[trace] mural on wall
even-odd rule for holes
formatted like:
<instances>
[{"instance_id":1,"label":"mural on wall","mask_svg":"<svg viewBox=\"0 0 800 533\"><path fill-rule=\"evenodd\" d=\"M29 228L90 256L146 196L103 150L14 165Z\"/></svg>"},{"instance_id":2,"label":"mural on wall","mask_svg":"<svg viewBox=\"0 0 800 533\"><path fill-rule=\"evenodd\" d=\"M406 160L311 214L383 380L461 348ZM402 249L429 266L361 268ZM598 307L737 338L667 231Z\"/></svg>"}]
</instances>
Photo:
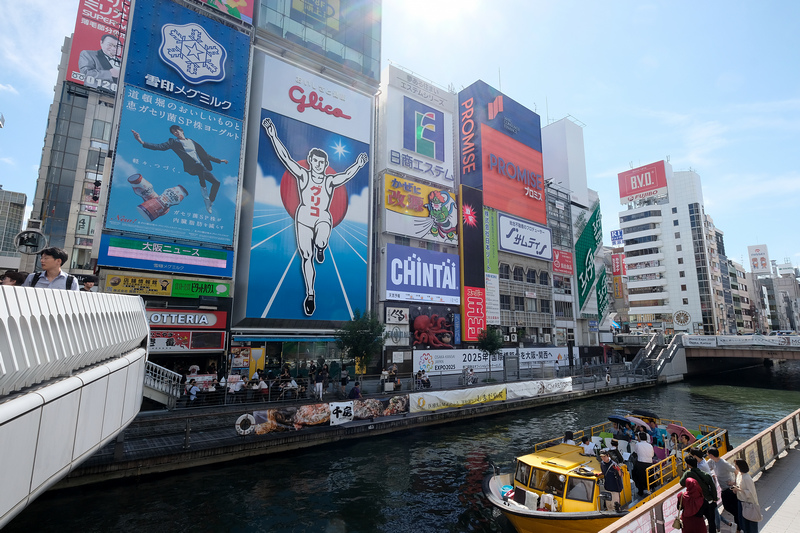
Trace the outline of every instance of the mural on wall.
<instances>
[{"instance_id":1,"label":"mural on wall","mask_svg":"<svg viewBox=\"0 0 800 533\"><path fill-rule=\"evenodd\" d=\"M408 308L411 325L413 347L420 348L428 347L433 348L453 348L455 335L454 328L454 317L456 309L453 307L437 305L413 305Z\"/></svg>"}]
</instances>

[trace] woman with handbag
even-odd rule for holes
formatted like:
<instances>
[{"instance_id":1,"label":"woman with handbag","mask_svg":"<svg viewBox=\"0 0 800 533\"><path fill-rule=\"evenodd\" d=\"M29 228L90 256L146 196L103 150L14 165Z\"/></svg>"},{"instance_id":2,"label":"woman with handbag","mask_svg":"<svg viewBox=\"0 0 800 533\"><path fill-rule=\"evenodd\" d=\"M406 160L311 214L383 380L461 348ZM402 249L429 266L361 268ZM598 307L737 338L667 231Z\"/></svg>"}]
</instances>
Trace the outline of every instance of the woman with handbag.
<instances>
[{"instance_id":1,"label":"woman with handbag","mask_svg":"<svg viewBox=\"0 0 800 533\"><path fill-rule=\"evenodd\" d=\"M707 533L707 527L704 518L704 506L705 502L701 488L698 482L693 478L687 478L685 482L686 484L686 490L678 493L678 509L681 510L680 520L682 529L684 533ZM677 528L677 524L673 522L673 527Z\"/></svg>"},{"instance_id":2,"label":"woman with handbag","mask_svg":"<svg viewBox=\"0 0 800 533\"><path fill-rule=\"evenodd\" d=\"M758 524L763 518L761 514L754 482L749 473L749 466L744 459L735 459L734 463L737 472L736 479L736 484L732 489L737 496L739 503L739 526L744 533L757 533L758 529Z\"/></svg>"}]
</instances>

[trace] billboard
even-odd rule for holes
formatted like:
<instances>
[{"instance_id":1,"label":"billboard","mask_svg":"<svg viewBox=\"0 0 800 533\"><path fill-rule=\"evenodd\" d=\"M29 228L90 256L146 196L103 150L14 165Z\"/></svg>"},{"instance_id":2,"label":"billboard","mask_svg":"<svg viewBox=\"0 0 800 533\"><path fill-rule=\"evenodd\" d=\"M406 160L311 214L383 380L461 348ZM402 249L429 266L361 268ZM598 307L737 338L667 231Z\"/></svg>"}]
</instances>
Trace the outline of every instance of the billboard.
<instances>
[{"instance_id":1,"label":"billboard","mask_svg":"<svg viewBox=\"0 0 800 533\"><path fill-rule=\"evenodd\" d=\"M397 245L389 243L386 248L386 300L393 300L434 302L449 304L460 304L460 273L458 256L424 249Z\"/></svg>"},{"instance_id":2,"label":"billboard","mask_svg":"<svg viewBox=\"0 0 800 533\"><path fill-rule=\"evenodd\" d=\"M153 309L147 308L146 313L150 327L161 328L182 328L205 329L226 329L227 313L223 311L189 310L181 309Z\"/></svg>"},{"instance_id":3,"label":"billboard","mask_svg":"<svg viewBox=\"0 0 800 533\"><path fill-rule=\"evenodd\" d=\"M104 272L102 292L120 294L132 294L187 298L197 298L201 296L226 297L231 297L231 282L220 280L211 281L200 279L181 278L170 276L145 276L133 272L116 271L112 273Z\"/></svg>"},{"instance_id":4,"label":"billboard","mask_svg":"<svg viewBox=\"0 0 800 533\"><path fill-rule=\"evenodd\" d=\"M160 98L169 97L206 111L210 111L242 119L244 114L249 62L249 37L244 34L167 0L152 0L147 3L138 3L134 12L129 37L136 46L130 48L126 60L125 83L150 90Z\"/></svg>"},{"instance_id":5,"label":"billboard","mask_svg":"<svg viewBox=\"0 0 800 533\"><path fill-rule=\"evenodd\" d=\"M573 257L572 253L555 249L553 252L553 272L563 274L572 275L574 271L573 266Z\"/></svg>"},{"instance_id":6,"label":"billboard","mask_svg":"<svg viewBox=\"0 0 800 533\"><path fill-rule=\"evenodd\" d=\"M191 275L193 274L226 277L232 277L233 252L229 250L214 249L177 243L112 236L103 233L101 240L98 265L114 267L171 272Z\"/></svg>"},{"instance_id":7,"label":"billboard","mask_svg":"<svg viewBox=\"0 0 800 533\"><path fill-rule=\"evenodd\" d=\"M384 208L385 222L384 227L386 232L397 234L423 240L458 245L458 210L455 194L449 191L429 186L388 174L384 178Z\"/></svg>"},{"instance_id":8,"label":"billboard","mask_svg":"<svg viewBox=\"0 0 800 533\"><path fill-rule=\"evenodd\" d=\"M443 305L414 305L410 307L411 330L411 339L414 348L432 348L445 349L454 347L456 308Z\"/></svg>"},{"instance_id":9,"label":"billboard","mask_svg":"<svg viewBox=\"0 0 800 533\"><path fill-rule=\"evenodd\" d=\"M369 145L372 104L370 98L322 77L261 53L256 60L263 62L265 72L261 95L253 94L253 104L261 109L250 250L249 274L246 317L343 321L352 319L354 309L366 310L367 301L369 210Z\"/></svg>"},{"instance_id":10,"label":"billboard","mask_svg":"<svg viewBox=\"0 0 800 533\"><path fill-rule=\"evenodd\" d=\"M459 156L461 160L461 183L483 191L484 205L546 226L546 210L544 188L540 120L539 116L483 82L479 81L459 93Z\"/></svg>"},{"instance_id":11,"label":"billboard","mask_svg":"<svg viewBox=\"0 0 800 533\"><path fill-rule=\"evenodd\" d=\"M752 274L771 274L771 265L766 244L762 244L760 245L748 246L748 254Z\"/></svg>"},{"instance_id":12,"label":"billboard","mask_svg":"<svg viewBox=\"0 0 800 533\"><path fill-rule=\"evenodd\" d=\"M625 254L611 254L612 270L612 276L627 276L627 271L625 263Z\"/></svg>"},{"instance_id":13,"label":"billboard","mask_svg":"<svg viewBox=\"0 0 800 533\"><path fill-rule=\"evenodd\" d=\"M615 246L623 244L623 231L621 230L613 230L610 232L612 245Z\"/></svg>"},{"instance_id":14,"label":"billboard","mask_svg":"<svg viewBox=\"0 0 800 533\"><path fill-rule=\"evenodd\" d=\"M216 9L234 18L251 25L253 24L253 18L254 4L259 0L197 0L205 5Z\"/></svg>"},{"instance_id":15,"label":"billboard","mask_svg":"<svg viewBox=\"0 0 800 533\"><path fill-rule=\"evenodd\" d=\"M228 246L233 244L239 183L242 121L184 104L170 98L160 97L155 93L126 85L120 121L120 132L110 188L105 228L165 238L174 238Z\"/></svg>"},{"instance_id":16,"label":"billboard","mask_svg":"<svg viewBox=\"0 0 800 533\"><path fill-rule=\"evenodd\" d=\"M667 192L667 179L666 174L665 163L663 160L652 164L647 165L628 171L618 174L618 178L620 197L620 203L625 204L633 201L655 196L665 195Z\"/></svg>"},{"instance_id":17,"label":"billboard","mask_svg":"<svg viewBox=\"0 0 800 533\"><path fill-rule=\"evenodd\" d=\"M415 178L420 178L445 187L455 187L453 113L456 103L454 95L389 64L389 79L383 104L385 144L387 167Z\"/></svg>"},{"instance_id":18,"label":"billboard","mask_svg":"<svg viewBox=\"0 0 800 533\"><path fill-rule=\"evenodd\" d=\"M462 341L471 342L477 341L479 333L486 327L486 305L483 239L484 234L483 225L483 204L481 191L461 184L459 198L459 229L460 241L459 252L461 263L461 269L462 291L461 295L463 320L462 325Z\"/></svg>"},{"instance_id":19,"label":"billboard","mask_svg":"<svg viewBox=\"0 0 800 533\"><path fill-rule=\"evenodd\" d=\"M499 268L498 222L498 212L490 208L484 208L483 238L485 281L486 315L486 323L490 325L501 325Z\"/></svg>"},{"instance_id":20,"label":"billboard","mask_svg":"<svg viewBox=\"0 0 800 533\"><path fill-rule=\"evenodd\" d=\"M583 308L596 278L594 259L596 251L602 244L602 231L600 207L598 203L576 242L576 256L578 283L579 301L579 309Z\"/></svg>"},{"instance_id":21,"label":"billboard","mask_svg":"<svg viewBox=\"0 0 800 533\"><path fill-rule=\"evenodd\" d=\"M597 281L596 288L596 295L598 311L598 320L601 322L607 313L610 304L606 278L606 270L603 266L600 270Z\"/></svg>"},{"instance_id":22,"label":"billboard","mask_svg":"<svg viewBox=\"0 0 800 533\"><path fill-rule=\"evenodd\" d=\"M75 28L72 40L66 80L115 94L119 84L119 75L127 29L130 0L80 0Z\"/></svg>"},{"instance_id":23,"label":"billboard","mask_svg":"<svg viewBox=\"0 0 800 533\"><path fill-rule=\"evenodd\" d=\"M553 253L551 232L549 228L530 223L526 221L499 213L498 217L499 231L499 248L504 251L516 254L549 261L553 261Z\"/></svg>"}]
</instances>

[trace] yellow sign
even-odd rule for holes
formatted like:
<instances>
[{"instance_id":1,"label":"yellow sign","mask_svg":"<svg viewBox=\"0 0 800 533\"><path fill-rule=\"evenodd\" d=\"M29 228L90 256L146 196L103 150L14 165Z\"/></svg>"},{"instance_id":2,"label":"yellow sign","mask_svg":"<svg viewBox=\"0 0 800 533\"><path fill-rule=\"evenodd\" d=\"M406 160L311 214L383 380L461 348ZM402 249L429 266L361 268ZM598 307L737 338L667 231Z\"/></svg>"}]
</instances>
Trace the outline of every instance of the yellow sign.
<instances>
[{"instance_id":1,"label":"yellow sign","mask_svg":"<svg viewBox=\"0 0 800 533\"><path fill-rule=\"evenodd\" d=\"M114 275L110 275L106 278L103 292L108 293L171 296L172 290L172 280L168 278L147 277L142 276Z\"/></svg>"}]
</instances>

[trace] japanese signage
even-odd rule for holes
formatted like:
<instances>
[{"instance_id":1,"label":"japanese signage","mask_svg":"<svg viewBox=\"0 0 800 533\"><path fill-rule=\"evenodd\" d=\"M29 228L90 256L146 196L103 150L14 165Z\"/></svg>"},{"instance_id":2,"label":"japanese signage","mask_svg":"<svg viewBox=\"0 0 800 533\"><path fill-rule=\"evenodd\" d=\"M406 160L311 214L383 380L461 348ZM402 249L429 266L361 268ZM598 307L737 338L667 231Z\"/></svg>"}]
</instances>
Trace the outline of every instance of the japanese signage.
<instances>
[{"instance_id":1,"label":"japanese signage","mask_svg":"<svg viewBox=\"0 0 800 533\"><path fill-rule=\"evenodd\" d=\"M490 325L501 325L499 267L498 231L497 211L490 208L484 208L483 241L485 280L486 323Z\"/></svg>"},{"instance_id":2,"label":"japanese signage","mask_svg":"<svg viewBox=\"0 0 800 533\"><path fill-rule=\"evenodd\" d=\"M623 231L621 230L613 230L610 232L611 236L612 245L615 246L623 244Z\"/></svg>"},{"instance_id":3,"label":"japanese signage","mask_svg":"<svg viewBox=\"0 0 800 533\"><path fill-rule=\"evenodd\" d=\"M598 319L602 321L608 310L609 306L609 298L606 279L606 269L602 267L598 276L596 287L596 292L598 311Z\"/></svg>"},{"instance_id":4,"label":"japanese signage","mask_svg":"<svg viewBox=\"0 0 800 533\"><path fill-rule=\"evenodd\" d=\"M615 300L620 300L624 298L624 287L623 278L620 276L613 276L613 295Z\"/></svg>"},{"instance_id":5,"label":"japanese signage","mask_svg":"<svg viewBox=\"0 0 800 533\"><path fill-rule=\"evenodd\" d=\"M414 349L413 354L413 364L412 368L424 370L429 373L442 374L461 374L471 368L476 372L503 371L505 357L517 356L517 348L504 348L498 354L492 355L475 349L457 350L434 350ZM519 369L530 368L544 362L552 363L558 361L564 364L568 364L567 358L568 350L565 346L561 348L529 348L519 349Z\"/></svg>"},{"instance_id":6,"label":"japanese signage","mask_svg":"<svg viewBox=\"0 0 800 533\"><path fill-rule=\"evenodd\" d=\"M125 83L149 89L161 97L169 97L202 109L242 119L244 114L249 62L249 37L244 34L167 0L152 0L146 3L139 2L134 10L130 38L136 46L132 47L126 62Z\"/></svg>"},{"instance_id":7,"label":"japanese signage","mask_svg":"<svg viewBox=\"0 0 800 533\"><path fill-rule=\"evenodd\" d=\"M160 328L225 329L226 325L227 313L223 311L204 311L169 309L146 309L149 324L151 328Z\"/></svg>"},{"instance_id":8,"label":"japanese signage","mask_svg":"<svg viewBox=\"0 0 800 533\"><path fill-rule=\"evenodd\" d=\"M459 252L461 263L462 294L461 295L463 320L462 321L462 341L467 342L477 341L478 335L486 326L486 307L484 258L483 249L483 204L481 191L474 188L461 185L459 199L459 229L460 241Z\"/></svg>"},{"instance_id":9,"label":"japanese signage","mask_svg":"<svg viewBox=\"0 0 800 533\"><path fill-rule=\"evenodd\" d=\"M234 18L251 25L253 24L253 15L254 5L258 0L197 0L208 6L216 9Z\"/></svg>"},{"instance_id":10,"label":"japanese signage","mask_svg":"<svg viewBox=\"0 0 800 533\"><path fill-rule=\"evenodd\" d=\"M602 243L602 231L600 207L598 203L576 242L576 255L579 301L579 309L582 309L593 286L596 278L594 261L595 253Z\"/></svg>"},{"instance_id":11,"label":"japanese signage","mask_svg":"<svg viewBox=\"0 0 800 533\"><path fill-rule=\"evenodd\" d=\"M627 271L625 263L625 254L611 254L612 270L612 276L623 276L627 275Z\"/></svg>"},{"instance_id":12,"label":"japanese signage","mask_svg":"<svg viewBox=\"0 0 800 533\"><path fill-rule=\"evenodd\" d=\"M132 273L121 273L116 272L103 277L103 292L121 294L133 294L167 296L186 298L198 298L199 296L230 297L231 282L219 280L212 281L193 279L186 279L170 277L161 277L143 276Z\"/></svg>"},{"instance_id":13,"label":"japanese signage","mask_svg":"<svg viewBox=\"0 0 800 533\"><path fill-rule=\"evenodd\" d=\"M665 163L663 160L658 162L618 174L618 178L620 197L620 203L625 204L633 201L666 194L667 192L667 180Z\"/></svg>"},{"instance_id":14,"label":"japanese signage","mask_svg":"<svg viewBox=\"0 0 800 533\"><path fill-rule=\"evenodd\" d=\"M555 249L553 252L553 272L563 274L572 275L574 271L573 268L573 257L572 253Z\"/></svg>"},{"instance_id":15,"label":"japanese signage","mask_svg":"<svg viewBox=\"0 0 800 533\"><path fill-rule=\"evenodd\" d=\"M480 80L459 93L459 112L461 175L462 184L482 190L484 205L546 226L546 209L545 205L540 121L539 116Z\"/></svg>"},{"instance_id":16,"label":"japanese signage","mask_svg":"<svg viewBox=\"0 0 800 533\"><path fill-rule=\"evenodd\" d=\"M397 245L387 244L386 300L420 301L456 304L460 303L459 259L456 255Z\"/></svg>"},{"instance_id":17,"label":"japanese signage","mask_svg":"<svg viewBox=\"0 0 800 533\"><path fill-rule=\"evenodd\" d=\"M225 349L225 331L197 331L175 330L150 330L150 345L149 350L151 353L164 352L200 352L219 351Z\"/></svg>"},{"instance_id":18,"label":"japanese signage","mask_svg":"<svg viewBox=\"0 0 800 533\"><path fill-rule=\"evenodd\" d=\"M769 258L767 246L764 244L760 244L762 245L748 246L748 253L750 264L752 274L769 274L771 271L771 263Z\"/></svg>"},{"instance_id":19,"label":"japanese signage","mask_svg":"<svg viewBox=\"0 0 800 533\"><path fill-rule=\"evenodd\" d=\"M386 307L386 324L409 324L409 312L408 308L390 307Z\"/></svg>"},{"instance_id":20,"label":"japanese signage","mask_svg":"<svg viewBox=\"0 0 800 533\"><path fill-rule=\"evenodd\" d=\"M121 117L120 133L109 195L106 229L231 246L233 241L239 180L238 176L241 145L242 121L182 103L136 87L126 86Z\"/></svg>"},{"instance_id":21,"label":"japanese signage","mask_svg":"<svg viewBox=\"0 0 800 533\"><path fill-rule=\"evenodd\" d=\"M491 325L501 325L500 289L499 274L485 272L485 294L486 316L486 324Z\"/></svg>"},{"instance_id":22,"label":"japanese signage","mask_svg":"<svg viewBox=\"0 0 800 533\"><path fill-rule=\"evenodd\" d=\"M382 106L385 114L382 124L386 153L381 155L387 159L386 166L413 177L423 179L439 185L454 187L454 149L453 114L456 104L454 95L390 64L388 87L384 86Z\"/></svg>"},{"instance_id":23,"label":"japanese signage","mask_svg":"<svg viewBox=\"0 0 800 533\"><path fill-rule=\"evenodd\" d=\"M246 317L350 321L354 309L365 309L367 300L369 213L369 147L372 103L370 98L315 74L259 53L256 60L264 71L262 93L255 95L253 103L259 115L257 164L252 165L254 188L252 226L241 231L250 237Z\"/></svg>"},{"instance_id":24,"label":"japanese signage","mask_svg":"<svg viewBox=\"0 0 800 533\"><path fill-rule=\"evenodd\" d=\"M98 265L125 268L175 272L189 274L232 277L233 252L229 250L221 250L174 243L112 236L104 234L101 238L100 250Z\"/></svg>"},{"instance_id":25,"label":"japanese signage","mask_svg":"<svg viewBox=\"0 0 800 533\"><path fill-rule=\"evenodd\" d=\"M457 203L453 192L431 187L391 175L386 173L384 180L385 194L384 200L385 210L385 228L387 232L429 241L447 243L455 245L458 241L458 230Z\"/></svg>"},{"instance_id":26,"label":"japanese signage","mask_svg":"<svg viewBox=\"0 0 800 533\"><path fill-rule=\"evenodd\" d=\"M391 324L393 325L386 325L384 342L386 346L409 346L410 342L410 336L409 325Z\"/></svg>"},{"instance_id":27,"label":"japanese signage","mask_svg":"<svg viewBox=\"0 0 800 533\"><path fill-rule=\"evenodd\" d=\"M80 0L77 19L71 45L71 49L66 80L112 93L117 92L123 49L127 27L130 0Z\"/></svg>"},{"instance_id":28,"label":"japanese signage","mask_svg":"<svg viewBox=\"0 0 800 533\"><path fill-rule=\"evenodd\" d=\"M456 308L442 305L413 305L410 310L411 328L411 338L415 347L445 348L454 348L454 341L455 315Z\"/></svg>"},{"instance_id":29,"label":"japanese signage","mask_svg":"<svg viewBox=\"0 0 800 533\"><path fill-rule=\"evenodd\" d=\"M551 229L534 224L500 213L498 217L499 229L499 246L501 250L508 252L544 260L552 261L553 255Z\"/></svg>"}]
</instances>

